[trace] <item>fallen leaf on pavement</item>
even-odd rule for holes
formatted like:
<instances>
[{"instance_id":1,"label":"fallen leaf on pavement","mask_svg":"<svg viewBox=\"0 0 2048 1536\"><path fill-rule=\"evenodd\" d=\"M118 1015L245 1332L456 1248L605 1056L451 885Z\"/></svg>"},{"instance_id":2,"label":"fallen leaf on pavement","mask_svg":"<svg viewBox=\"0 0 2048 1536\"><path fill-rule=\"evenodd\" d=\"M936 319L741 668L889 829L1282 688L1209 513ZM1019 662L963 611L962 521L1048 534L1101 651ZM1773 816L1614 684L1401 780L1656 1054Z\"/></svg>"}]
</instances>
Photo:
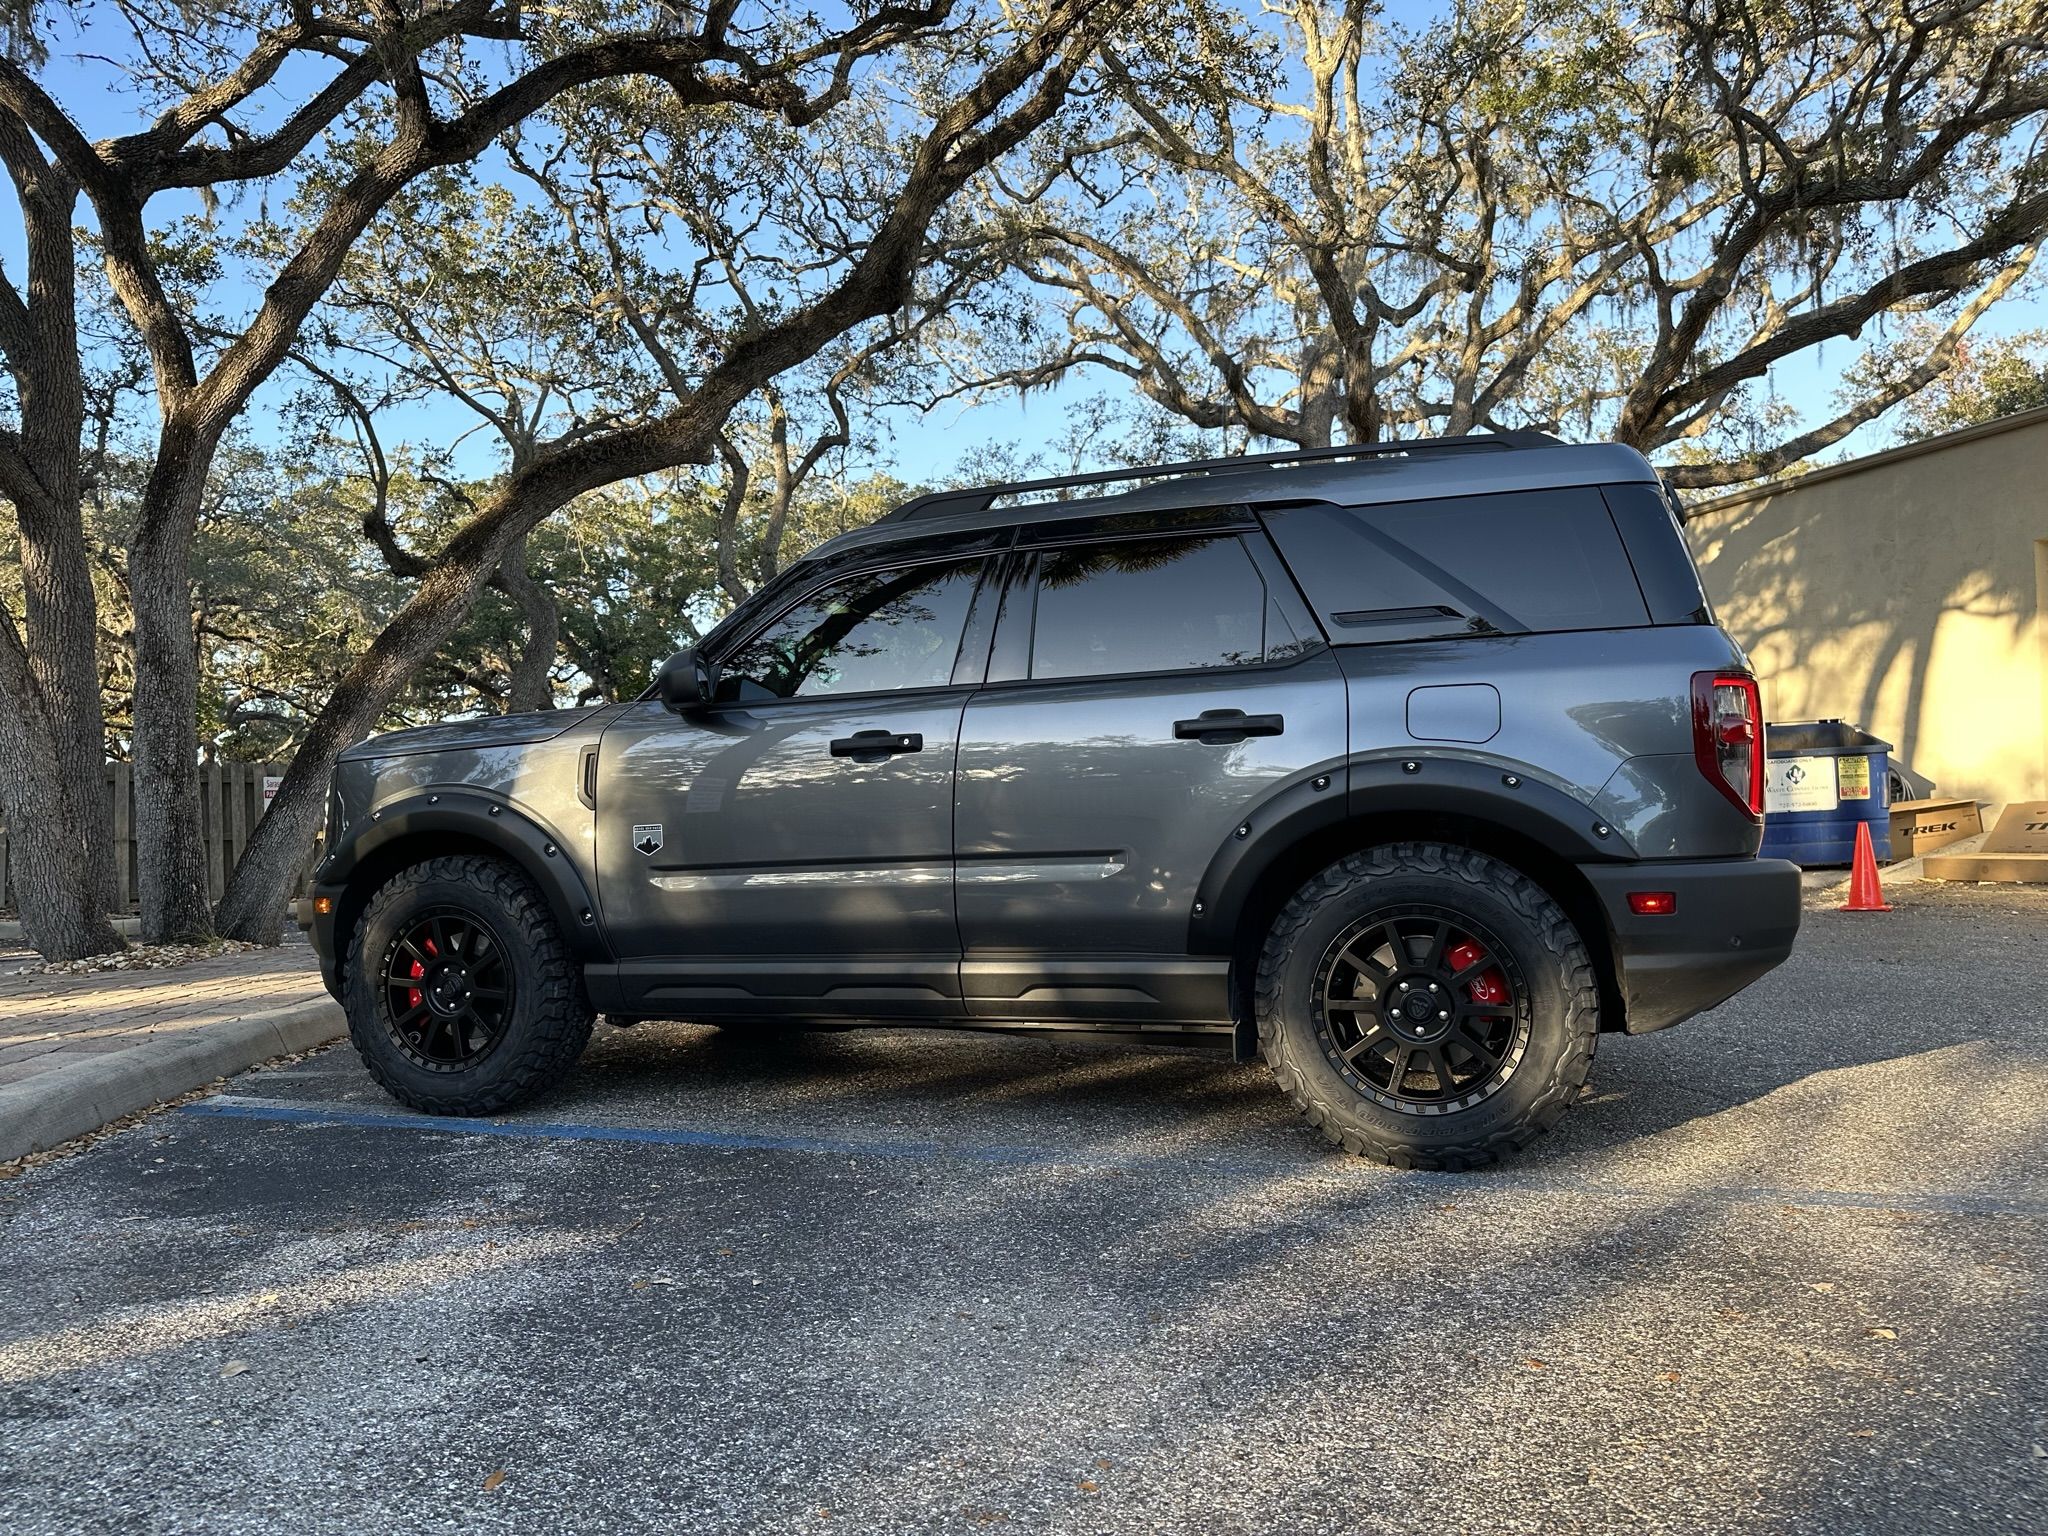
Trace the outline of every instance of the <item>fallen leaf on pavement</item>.
<instances>
[{"instance_id":1,"label":"fallen leaf on pavement","mask_svg":"<svg viewBox=\"0 0 2048 1536\"><path fill-rule=\"evenodd\" d=\"M1098 1491L1098 1484L1091 1480L1084 1479L1078 1482L1078 1489L1085 1493L1094 1493Z\"/></svg>"},{"instance_id":2,"label":"fallen leaf on pavement","mask_svg":"<svg viewBox=\"0 0 2048 1536\"><path fill-rule=\"evenodd\" d=\"M1540 1370L1548 1368L1548 1362L1538 1358L1531 1357L1526 1359L1521 1363L1530 1370Z\"/></svg>"},{"instance_id":3,"label":"fallen leaf on pavement","mask_svg":"<svg viewBox=\"0 0 2048 1536\"><path fill-rule=\"evenodd\" d=\"M224 1378L237 1376L251 1370L247 1361L235 1360L226 1363L221 1368L219 1374Z\"/></svg>"},{"instance_id":4,"label":"fallen leaf on pavement","mask_svg":"<svg viewBox=\"0 0 2048 1536\"><path fill-rule=\"evenodd\" d=\"M1674 1383L1682 1379L1681 1373L1675 1370L1669 1370L1658 1374L1657 1380Z\"/></svg>"},{"instance_id":5,"label":"fallen leaf on pavement","mask_svg":"<svg viewBox=\"0 0 2048 1536\"><path fill-rule=\"evenodd\" d=\"M488 1492L494 1491L506 1481L507 1473L504 1469L498 1469L491 1472L484 1480L482 1486L483 1491Z\"/></svg>"},{"instance_id":6,"label":"fallen leaf on pavement","mask_svg":"<svg viewBox=\"0 0 2048 1536\"><path fill-rule=\"evenodd\" d=\"M1865 1329L1866 1337L1883 1340L1896 1340L1898 1336L1895 1330L1887 1327L1873 1326Z\"/></svg>"},{"instance_id":7,"label":"fallen leaf on pavement","mask_svg":"<svg viewBox=\"0 0 2048 1536\"><path fill-rule=\"evenodd\" d=\"M1834 1282L1811 1283L1809 1288L1816 1292L1825 1294L1833 1292L1836 1288Z\"/></svg>"}]
</instances>

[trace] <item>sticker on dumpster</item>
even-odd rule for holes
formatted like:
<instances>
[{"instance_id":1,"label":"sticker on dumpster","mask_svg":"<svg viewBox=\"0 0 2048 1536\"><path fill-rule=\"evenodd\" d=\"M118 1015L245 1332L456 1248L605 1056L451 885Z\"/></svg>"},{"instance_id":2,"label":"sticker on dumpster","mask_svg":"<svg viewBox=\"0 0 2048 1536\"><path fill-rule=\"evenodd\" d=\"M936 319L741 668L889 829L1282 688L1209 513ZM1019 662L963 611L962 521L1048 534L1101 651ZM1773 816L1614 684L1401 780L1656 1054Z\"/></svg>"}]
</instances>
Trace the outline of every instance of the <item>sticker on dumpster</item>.
<instances>
[{"instance_id":1,"label":"sticker on dumpster","mask_svg":"<svg viewBox=\"0 0 2048 1536\"><path fill-rule=\"evenodd\" d=\"M1765 793L1767 815L1836 809L1837 799L1834 760L1824 756L1799 756L1767 759Z\"/></svg>"},{"instance_id":2,"label":"sticker on dumpster","mask_svg":"<svg viewBox=\"0 0 2048 1536\"><path fill-rule=\"evenodd\" d=\"M1869 759L1863 755L1837 758L1837 791L1840 801L1867 800L1871 797Z\"/></svg>"}]
</instances>

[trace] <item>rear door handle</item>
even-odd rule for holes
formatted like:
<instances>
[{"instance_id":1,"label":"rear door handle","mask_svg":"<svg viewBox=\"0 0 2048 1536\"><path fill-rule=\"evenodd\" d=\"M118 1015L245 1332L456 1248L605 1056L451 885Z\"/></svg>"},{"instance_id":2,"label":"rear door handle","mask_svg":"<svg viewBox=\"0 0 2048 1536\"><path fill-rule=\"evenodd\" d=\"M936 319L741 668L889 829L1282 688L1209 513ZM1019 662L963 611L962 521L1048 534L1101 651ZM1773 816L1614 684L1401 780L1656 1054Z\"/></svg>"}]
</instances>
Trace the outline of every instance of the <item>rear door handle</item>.
<instances>
[{"instance_id":1,"label":"rear door handle","mask_svg":"<svg viewBox=\"0 0 2048 1536\"><path fill-rule=\"evenodd\" d=\"M830 743L830 752L833 757L867 758L919 752L923 749L923 736L919 733L895 733L879 729L858 731L849 737L835 738Z\"/></svg>"},{"instance_id":2,"label":"rear door handle","mask_svg":"<svg viewBox=\"0 0 2048 1536\"><path fill-rule=\"evenodd\" d=\"M1284 717L1278 714L1248 715L1237 709L1206 710L1198 718L1177 720L1173 726L1176 739L1193 739L1209 744L1228 745L1255 736L1276 736L1284 733Z\"/></svg>"}]
</instances>

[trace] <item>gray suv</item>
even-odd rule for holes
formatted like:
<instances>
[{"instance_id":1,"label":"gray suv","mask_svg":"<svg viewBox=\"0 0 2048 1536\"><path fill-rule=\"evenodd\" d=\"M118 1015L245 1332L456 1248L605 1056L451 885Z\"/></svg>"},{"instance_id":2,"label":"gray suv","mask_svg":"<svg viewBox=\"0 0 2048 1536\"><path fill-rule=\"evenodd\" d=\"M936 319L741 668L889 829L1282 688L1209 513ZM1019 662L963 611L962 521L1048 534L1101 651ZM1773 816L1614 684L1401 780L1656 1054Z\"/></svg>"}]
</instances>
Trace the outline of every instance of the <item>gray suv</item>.
<instances>
[{"instance_id":1,"label":"gray suv","mask_svg":"<svg viewBox=\"0 0 2048 1536\"><path fill-rule=\"evenodd\" d=\"M1554 1122L1584 1085L1599 1034L1665 1029L1725 999L1789 956L1801 910L1794 866L1760 859L1763 766L1759 693L1740 650L1714 622L1665 487L1634 450L1509 433L1173 465L928 495L818 549L743 605L633 703L448 724L377 737L345 753L336 773L323 858L302 913L367 1067L398 1100L433 1113L497 1113L563 1077L585 1046L595 1018L910 1024L1204 1037L1268 1062L1283 1090L1330 1142L1403 1166L1459 1168L1496 1160Z\"/></svg>"}]
</instances>

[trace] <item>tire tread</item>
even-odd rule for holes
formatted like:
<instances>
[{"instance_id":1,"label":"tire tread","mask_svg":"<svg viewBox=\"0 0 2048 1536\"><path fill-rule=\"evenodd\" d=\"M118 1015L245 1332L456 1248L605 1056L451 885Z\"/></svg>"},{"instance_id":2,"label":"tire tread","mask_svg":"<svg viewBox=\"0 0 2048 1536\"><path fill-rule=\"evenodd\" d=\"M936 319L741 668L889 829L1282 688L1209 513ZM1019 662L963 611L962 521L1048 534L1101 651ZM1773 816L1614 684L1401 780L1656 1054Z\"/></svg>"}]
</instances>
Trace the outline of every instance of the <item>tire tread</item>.
<instances>
[{"instance_id":1,"label":"tire tread","mask_svg":"<svg viewBox=\"0 0 2048 1536\"><path fill-rule=\"evenodd\" d=\"M376 891L353 928L348 957L347 1013L352 1041L367 1070L385 1091L410 1107L436 1115L483 1116L515 1106L566 1075L588 1044L596 1020L575 962L543 897L522 872L500 859L470 854L435 857L401 870ZM429 882L468 885L491 904L513 931L511 938L531 953L542 982L520 1007L531 1016L514 1025L513 1058L489 1088L427 1094L397 1076L364 1038L366 1031L379 1028L364 952L365 939L380 911Z\"/></svg>"},{"instance_id":2,"label":"tire tread","mask_svg":"<svg viewBox=\"0 0 2048 1536\"><path fill-rule=\"evenodd\" d=\"M1462 1171L1498 1163L1552 1127L1581 1092L1590 1073L1599 1023L1598 985L1592 959L1580 935L1559 906L1536 882L1504 862L1472 849L1436 842L1400 842L1371 848L1340 859L1301 887L1275 917L1261 950L1255 986L1255 1016L1260 1047L1280 1087L1324 1139L1350 1153L1403 1168ZM1405 874L1448 876L1484 889L1511 907L1561 965L1567 995L1569 1046L1559 1054L1530 1110L1513 1125L1467 1143L1419 1149L1378 1135L1336 1100L1319 1094L1293 1055L1298 1046L1283 1025L1282 977L1292 943L1320 906L1355 885Z\"/></svg>"}]
</instances>

